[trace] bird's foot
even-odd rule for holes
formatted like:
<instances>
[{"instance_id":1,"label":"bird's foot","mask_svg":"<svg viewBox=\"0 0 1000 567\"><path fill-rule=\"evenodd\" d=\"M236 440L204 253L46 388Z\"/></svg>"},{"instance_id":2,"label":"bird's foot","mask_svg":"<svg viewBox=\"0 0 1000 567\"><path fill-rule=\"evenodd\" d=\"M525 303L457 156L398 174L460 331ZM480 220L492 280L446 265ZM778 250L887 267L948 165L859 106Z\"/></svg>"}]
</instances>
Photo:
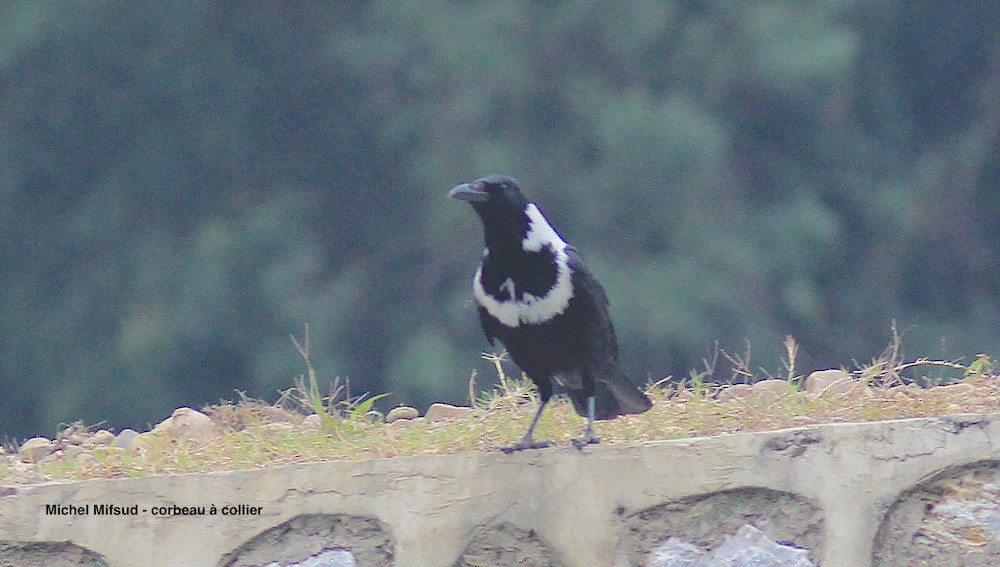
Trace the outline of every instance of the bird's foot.
<instances>
[{"instance_id":1,"label":"bird's foot","mask_svg":"<svg viewBox=\"0 0 1000 567\"><path fill-rule=\"evenodd\" d=\"M584 447L590 444L599 444L600 440L593 431L587 431L582 438L578 439L573 439L572 443L575 448L582 451Z\"/></svg>"},{"instance_id":2,"label":"bird's foot","mask_svg":"<svg viewBox=\"0 0 1000 567\"><path fill-rule=\"evenodd\" d=\"M544 441L536 441L528 439L527 440L523 440L512 446L506 447L501 447L499 450L506 454L510 454L516 452L529 449L540 449L549 447L551 443Z\"/></svg>"}]
</instances>

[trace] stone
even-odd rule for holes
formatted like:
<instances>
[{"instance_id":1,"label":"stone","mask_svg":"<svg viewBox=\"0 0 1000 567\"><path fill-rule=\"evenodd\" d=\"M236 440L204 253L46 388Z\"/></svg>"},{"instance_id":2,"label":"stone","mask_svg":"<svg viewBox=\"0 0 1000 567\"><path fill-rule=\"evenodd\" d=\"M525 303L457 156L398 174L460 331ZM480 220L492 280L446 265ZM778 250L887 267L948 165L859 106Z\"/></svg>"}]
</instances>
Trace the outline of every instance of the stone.
<instances>
[{"instance_id":1,"label":"stone","mask_svg":"<svg viewBox=\"0 0 1000 567\"><path fill-rule=\"evenodd\" d=\"M302 561L285 565L288 567L357 567L358 563L355 557L350 551L344 550L325 550ZM283 567L282 563L272 562L263 567Z\"/></svg>"},{"instance_id":2,"label":"stone","mask_svg":"<svg viewBox=\"0 0 1000 567\"><path fill-rule=\"evenodd\" d=\"M772 392L784 394L796 391L795 387L788 381L780 379L765 379L757 382L751 385L751 389L755 392Z\"/></svg>"},{"instance_id":3,"label":"stone","mask_svg":"<svg viewBox=\"0 0 1000 567\"><path fill-rule=\"evenodd\" d=\"M207 441L223 435L221 429L207 415L190 408L183 407L175 410L170 417L156 425L151 432L152 435L174 440Z\"/></svg>"},{"instance_id":4,"label":"stone","mask_svg":"<svg viewBox=\"0 0 1000 567\"><path fill-rule=\"evenodd\" d=\"M386 424L391 427L399 429L403 429L409 426L414 424L418 424L426 421L426 417L418 417L411 419L398 419L392 423Z\"/></svg>"},{"instance_id":5,"label":"stone","mask_svg":"<svg viewBox=\"0 0 1000 567\"><path fill-rule=\"evenodd\" d=\"M138 434L135 430L127 428L121 431L115 438L112 446L118 448L127 450L131 450L133 441Z\"/></svg>"},{"instance_id":6,"label":"stone","mask_svg":"<svg viewBox=\"0 0 1000 567\"><path fill-rule=\"evenodd\" d=\"M809 559L809 554L808 550L776 543L754 526L743 524L735 535L726 536L722 544L712 552L705 562L707 566L715 567L732 566L756 566L813 567L813 563Z\"/></svg>"},{"instance_id":7,"label":"stone","mask_svg":"<svg viewBox=\"0 0 1000 567\"><path fill-rule=\"evenodd\" d=\"M35 437L27 440L20 446L18 454L21 461L27 463L35 463L52 453L55 449L55 444L50 439L43 437Z\"/></svg>"},{"instance_id":8,"label":"stone","mask_svg":"<svg viewBox=\"0 0 1000 567\"><path fill-rule=\"evenodd\" d=\"M101 445L108 446L113 444L116 440L116 436L110 431L102 429L95 432L90 441L91 442L96 445Z\"/></svg>"},{"instance_id":9,"label":"stone","mask_svg":"<svg viewBox=\"0 0 1000 567\"><path fill-rule=\"evenodd\" d=\"M722 543L709 554L692 544L672 536L654 549L650 554L650 567L730 567L734 566L757 567L785 566L794 567L812 567L813 563L809 559L807 550L776 543L755 527L744 523L734 535L726 535Z\"/></svg>"},{"instance_id":10,"label":"stone","mask_svg":"<svg viewBox=\"0 0 1000 567\"><path fill-rule=\"evenodd\" d=\"M650 567L697 567L697 564L705 557L705 552L692 544L675 537L669 537L666 541L656 547L650 554Z\"/></svg>"},{"instance_id":11,"label":"stone","mask_svg":"<svg viewBox=\"0 0 1000 567\"><path fill-rule=\"evenodd\" d=\"M439 403L434 403L428 409L425 415L426 420L431 422L449 420L465 416L473 412L472 407L466 407L454 406L449 404Z\"/></svg>"},{"instance_id":12,"label":"stone","mask_svg":"<svg viewBox=\"0 0 1000 567\"><path fill-rule=\"evenodd\" d=\"M323 426L323 421L322 417L318 414L313 414L306 416L303 420L302 425L304 427L318 431L322 430Z\"/></svg>"},{"instance_id":13,"label":"stone","mask_svg":"<svg viewBox=\"0 0 1000 567\"><path fill-rule=\"evenodd\" d=\"M84 431L77 431L66 438L67 443L71 445L82 445L88 440L90 436Z\"/></svg>"},{"instance_id":14,"label":"stone","mask_svg":"<svg viewBox=\"0 0 1000 567\"><path fill-rule=\"evenodd\" d=\"M784 397L796 392L796 388L788 381L777 379L767 379L755 383L751 386L751 390L753 397L758 403L767 404L773 403Z\"/></svg>"},{"instance_id":15,"label":"stone","mask_svg":"<svg viewBox=\"0 0 1000 567\"><path fill-rule=\"evenodd\" d=\"M716 397L721 402L744 398L752 392L752 386L745 384L731 384L720 389Z\"/></svg>"},{"instance_id":16,"label":"stone","mask_svg":"<svg viewBox=\"0 0 1000 567\"><path fill-rule=\"evenodd\" d=\"M409 420L414 419L419 416L418 410L412 407L404 406L401 406L391 409L386 416L386 422L391 423L398 420L403 419Z\"/></svg>"},{"instance_id":17,"label":"stone","mask_svg":"<svg viewBox=\"0 0 1000 567\"><path fill-rule=\"evenodd\" d=\"M843 370L837 369L830 369L828 370L820 370L812 372L805 380L805 391L812 394L847 394L861 383L853 378L850 374Z\"/></svg>"}]
</instances>

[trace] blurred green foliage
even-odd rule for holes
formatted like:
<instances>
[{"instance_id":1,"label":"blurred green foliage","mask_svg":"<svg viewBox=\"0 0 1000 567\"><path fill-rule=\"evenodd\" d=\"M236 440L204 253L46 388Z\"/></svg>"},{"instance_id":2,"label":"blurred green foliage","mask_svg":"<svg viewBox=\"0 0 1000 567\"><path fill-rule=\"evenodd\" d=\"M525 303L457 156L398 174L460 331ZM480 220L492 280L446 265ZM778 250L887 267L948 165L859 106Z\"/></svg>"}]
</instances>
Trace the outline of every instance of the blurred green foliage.
<instances>
[{"instance_id":1,"label":"blurred green foliage","mask_svg":"<svg viewBox=\"0 0 1000 567\"><path fill-rule=\"evenodd\" d=\"M353 393L392 391L386 404L464 400L482 340L468 283L481 249L480 228L470 210L444 197L452 184L497 171L518 177L568 239L580 247L609 290L627 369L637 380L688 375L715 342L739 352L748 338L758 364L777 372L783 335L793 334L803 347L799 368L835 366L877 355L889 338L890 320L898 320L908 349L920 355L945 357L1000 352L1000 233L994 226L1000 216L1000 4L837 0L718 2L489 2L189 3L12 0L0 6L0 430L18 436L51 432L56 423L80 418L125 427L155 423L175 407L232 398L234 388L269 399L304 371L288 336L310 324L313 362L321 378L348 377Z\"/></svg>"}]
</instances>

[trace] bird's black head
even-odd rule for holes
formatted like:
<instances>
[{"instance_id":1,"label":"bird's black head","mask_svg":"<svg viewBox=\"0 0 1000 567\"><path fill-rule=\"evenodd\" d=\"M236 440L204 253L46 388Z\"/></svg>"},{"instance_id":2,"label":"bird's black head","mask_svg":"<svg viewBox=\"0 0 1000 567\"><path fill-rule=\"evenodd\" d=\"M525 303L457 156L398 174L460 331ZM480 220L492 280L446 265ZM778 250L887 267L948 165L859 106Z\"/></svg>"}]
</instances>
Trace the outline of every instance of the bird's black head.
<instances>
[{"instance_id":1,"label":"bird's black head","mask_svg":"<svg viewBox=\"0 0 1000 567\"><path fill-rule=\"evenodd\" d=\"M450 197L469 202L480 215L510 215L523 213L529 200L524 196L516 180L502 175L488 175L471 182L455 186L449 193Z\"/></svg>"},{"instance_id":2,"label":"bird's black head","mask_svg":"<svg viewBox=\"0 0 1000 567\"><path fill-rule=\"evenodd\" d=\"M488 175L471 182L459 185L449 191L449 197L469 202L482 220L488 247L492 245L519 244L528 230L529 220L525 213L530 202L523 194L516 180L502 175Z\"/></svg>"}]
</instances>

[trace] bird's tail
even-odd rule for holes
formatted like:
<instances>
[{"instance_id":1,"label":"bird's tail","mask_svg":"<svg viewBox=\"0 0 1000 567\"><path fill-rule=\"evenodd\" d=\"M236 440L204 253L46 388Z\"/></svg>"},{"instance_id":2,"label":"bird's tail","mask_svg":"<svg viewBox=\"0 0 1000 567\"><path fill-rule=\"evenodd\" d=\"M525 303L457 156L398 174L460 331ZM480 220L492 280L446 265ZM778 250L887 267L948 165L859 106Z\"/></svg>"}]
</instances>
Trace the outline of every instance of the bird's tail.
<instances>
[{"instance_id":1,"label":"bird's tail","mask_svg":"<svg viewBox=\"0 0 1000 567\"><path fill-rule=\"evenodd\" d=\"M600 420L612 419L620 415L643 413L652 407L652 402L639 388L635 386L621 370L614 364L602 371L596 374L595 403L595 419ZM576 412L583 417L587 417L587 402L582 390L569 389L568 393Z\"/></svg>"}]
</instances>

